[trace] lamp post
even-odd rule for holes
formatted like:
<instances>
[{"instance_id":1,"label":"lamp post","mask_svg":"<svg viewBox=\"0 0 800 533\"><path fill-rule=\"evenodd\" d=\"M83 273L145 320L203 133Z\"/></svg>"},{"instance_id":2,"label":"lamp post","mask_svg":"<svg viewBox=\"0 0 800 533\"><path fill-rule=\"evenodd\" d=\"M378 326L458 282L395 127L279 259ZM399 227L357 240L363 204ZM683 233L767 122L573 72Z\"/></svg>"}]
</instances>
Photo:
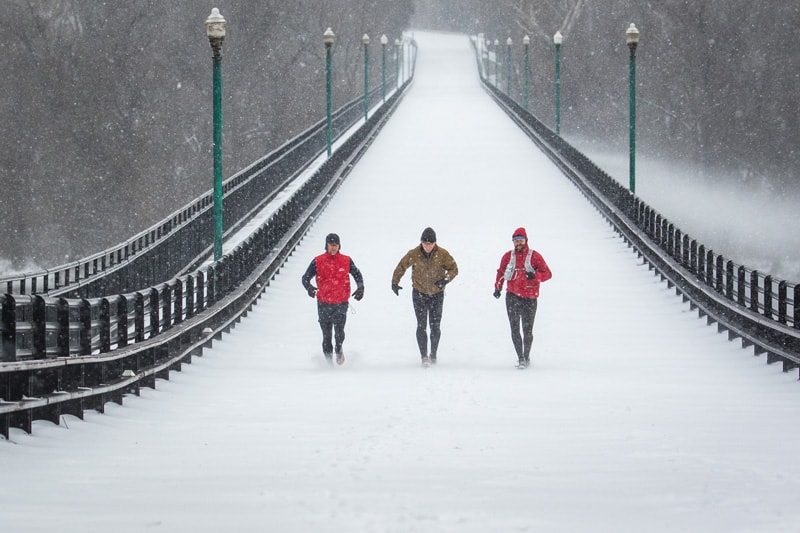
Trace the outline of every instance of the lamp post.
<instances>
[{"instance_id":1,"label":"lamp post","mask_svg":"<svg viewBox=\"0 0 800 533\"><path fill-rule=\"evenodd\" d=\"M213 66L213 154L214 188L213 197L214 227L214 235L213 252L215 261L221 260L222 254L223 226L222 185L222 89L221 56L222 45L226 32L226 22L217 8L213 8L205 22L206 32L212 50Z\"/></svg>"},{"instance_id":2,"label":"lamp post","mask_svg":"<svg viewBox=\"0 0 800 533\"><path fill-rule=\"evenodd\" d=\"M385 103L386 95L386 47L388 43L388 39L386 35L382 34L380 40L382 47L382 97L383 103Z\"/></svg>"},{"instance_id":3,"label":"lamp post","mask_svg":"<svg viewBox=\"0 0 800 533\"><path fill-rule=\"evenodd\" d=\"M511 96L510 92L511 72L511 55L512 39L509 37L506 42L507 48L507 67L506 65L507 73L506 82L507 88L506 92L507 96Z\"/></svg>"},{"instance_id":4,"label":"lamp post","mask_svg":"<svg viewBox=\"0 0 800 533\"><path fill-rule=\"evenodd\" d=\"M555 111L556 133L560 136L560 83L561 85L560 76L560 49L563 38L561 33L558 30L554 35L553 40L555 48Z\"/></svg>"},{"instance_id":5,"label":"lamp post","mask_svg":"<svg viewBox=\"0 0 800 533\"><path fill-rule=\"evenodd\" d=\"M323 40L326 50L326 97L327 137L327 154L330 158L332 151L332 123L331 114L332 110L331 93L332 89L331 82L331 64L332 46L335 40L335 35L329 26L323 34Z\"/></svg>"},{"instance_id":6,"label":"lamp post","mask_svg":"<svg viewBox=\"0 0 800 533\"><path fill-rule=\"evenodd\" d=\"M498 39L495 39L494 43L495 51L495 87L497 88L499 84L498 73L498 65L499 63L498 58L498 54L500 43Z\"/></svg>"},{"instance_id":7,"label":"lamp post","mask_svg":"<svg viewBox=\"0 0 800 533\"><path fill-rule=\"evenodd\" d=\"M395 39L395 67L396 89L399 89L400 81L400 66L399 62L400 48L401 44L399 39Z\"/></svg>"},{"instance_id":8,"label":"lamp post","mask_svg":"<svg viewBox=\"0 0 800 533\"><path fill-rule=\"evenodd\" d=\"M370 41L369 37L366 33L362 36L362 40L364 51L364 113L365 121L369 120L368 119L369 101L369 96L368 69L368 46Z\"/></svg>"},{"instance_id":9,"label":"lamp post","mask_svg":"<svg viewBox=\"0 0 800 533\"><path fill-rule=\"evenodd\" d=\"M632 193L635 193L635 96L635 56L636 50L639 40L639 32L632 22L626 32L626 41L630 51L629 70L629 188Z\"/></svg>"},{"instance_id":10,"label":"lamp post","mask_svg":"<svg viewBox=\"0 0 800 533\"><path fill-rule=\"evenodd\" d=\"M525 81L524 86L524 107L526 111L528 110L529 88L529 49L530 39L528 35L523 36L524 54Z\"/></svg>"}]
</instances>

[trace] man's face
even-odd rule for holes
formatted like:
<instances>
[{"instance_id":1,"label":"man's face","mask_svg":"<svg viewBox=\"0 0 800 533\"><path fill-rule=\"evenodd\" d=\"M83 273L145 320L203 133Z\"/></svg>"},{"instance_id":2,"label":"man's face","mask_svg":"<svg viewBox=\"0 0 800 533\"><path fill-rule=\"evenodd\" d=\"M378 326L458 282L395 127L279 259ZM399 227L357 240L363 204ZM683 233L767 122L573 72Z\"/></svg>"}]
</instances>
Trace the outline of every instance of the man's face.
<instances>
[{"instance_id":1,"label":"man's face","mask_svg":"<svg viewBox=\"0 0 800 533\"><path fill-rule=\"evenodd\" d=\"M339 244L335 244L329 243L326 245L327 253L328 253L333 256L334 255L335 255L339 252L340 246Z\"/></svg>"},{"instance_id":2,"label":"man's face","mask_svg":"<svg viewBox=\"0 0 800 533\"><path fill-rule=\"evenodd\" d=\"M424 241L420 244L422 244L423 250L427 253L431 253L435 245L435 243L431 242L426 242Z\"/></svg>"},{"instance_id":3,"label":"man's face","mask_svg":"<svg viewBox=\"0 0 800 533\"><path fill-rule=\"evenodd\" d=\"M513 238L513 243L515 251L519 252L523 250L525 246L526 242L526 239L522 238L515 238L514 240Z\"/></svg>"}]
</instances>

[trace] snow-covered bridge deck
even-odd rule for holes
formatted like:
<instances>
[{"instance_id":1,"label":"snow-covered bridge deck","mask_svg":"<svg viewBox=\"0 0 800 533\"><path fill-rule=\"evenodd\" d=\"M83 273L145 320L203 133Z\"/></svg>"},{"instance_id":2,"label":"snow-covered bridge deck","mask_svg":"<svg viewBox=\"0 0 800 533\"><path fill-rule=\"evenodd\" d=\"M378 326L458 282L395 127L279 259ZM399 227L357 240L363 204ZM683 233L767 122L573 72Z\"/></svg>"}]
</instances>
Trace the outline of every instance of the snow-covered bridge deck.
<instances>
[{"instance_id":1,"label":"snow-covered bridge deck","mask_svg":"<svg viewBox=\"0 0 800 533\"><path fill-rule=\"evenodd\" d=\"M513 124L482 90L466 37L416 33L420 47L415 85L371 148L256 307L236 330L165 383L82 421L67 416L66 427L40 422L32 435L13 430L11 442L0 442L0 523L6 531L346 531L791 531L797 528L800 469L794 460L800 415L800 386L795 378L716 333L647 269L579 193ZM419 368L408 275L399 298L389 288L392 269L428 225L458 262L461 274L447 288L438 367L426 370ZM365 276L366 296L348 315L345 366L330 369L322 363L316 307L300 286L300 277L330 231L336 233ZM542 288L531 370L517 372L503 302L491 297L495 270L517 226L524 226L555 274Z\"/></svg>"}]
</instances>

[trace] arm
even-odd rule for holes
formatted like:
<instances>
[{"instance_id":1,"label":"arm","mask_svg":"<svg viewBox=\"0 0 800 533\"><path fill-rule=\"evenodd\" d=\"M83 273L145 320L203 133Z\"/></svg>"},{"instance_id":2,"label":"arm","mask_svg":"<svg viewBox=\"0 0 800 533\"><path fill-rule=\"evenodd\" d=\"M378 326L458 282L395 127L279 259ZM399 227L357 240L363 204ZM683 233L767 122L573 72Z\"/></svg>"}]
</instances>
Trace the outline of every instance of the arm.
<instances>
[{"instance_id":1,"label":"arm","mask_svg":"<svg viewBox=\"0 0 800 533\"><path fill-rule=\"evenodd\" d=\"M548 280L552 278L552 273L544 259L539 253L534 251L533 256L532 254L531 262L536 271L535 278L538 282L543 282Z\"/></svg>"},{"instance_id":2,"label":"arm","mask_svg":"<svg viewBox=\"0 0 800 533\"><path fill-rule=\"evenodd\" d=\"M351 257L350 262L350 268L349 272L355 280L357 287L363 289L364 286L362 273L356 266Z\"/></svg>"},{"instance_id":3,"label":"arm","mask_svg":"<svg viewBox=\"0 0 800 533\"><path fill-rule=\"evenodd\" d=\"M506 252L501 259L500 265L497 271L496 276L495 284L494 286L495 290L502 290L505 279L504 280L505 271L510 261L510 256L511 252Z\"/></svg>"},{"instance_id":4,"label":"arm","mask_svg":"<svg viewBox=\"0 0 800 533\"><path fill-rule=\"evenodd\" d=\"M393 273L391 281L392 285L398 285L400 280L403 276L408 268L412 263L411 255L413 250L405 254L396 267Z\"/></svg>"},{"instance_id":5,"label":"arm","mask_svg":"<svg viewBox=\"0 0 800 533\"><path fill-rule=\"evenodd\" d=\"M310 283L311 278L316 277L316 259L312 259L312 260L307 269L301 278L301 282L304 288L308 290Z\"/></svg>"}]
</instances>

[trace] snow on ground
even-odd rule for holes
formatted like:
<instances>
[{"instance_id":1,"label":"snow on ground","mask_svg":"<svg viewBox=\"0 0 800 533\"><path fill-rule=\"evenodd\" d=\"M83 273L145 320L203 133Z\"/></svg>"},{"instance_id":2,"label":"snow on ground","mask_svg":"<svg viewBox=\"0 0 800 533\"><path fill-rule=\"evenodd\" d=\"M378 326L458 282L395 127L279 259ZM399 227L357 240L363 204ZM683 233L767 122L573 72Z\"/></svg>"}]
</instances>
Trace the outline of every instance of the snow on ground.
<instances>
[{"instance_id":1,"label":"snow on ground","mask_svg":"<svg viewBox=\"0 0 800 533\"><path fill-rule=\"evenodd\" d=\"M252 312L228 336L169 380L81 421L67 416L63 426L37 422L32 436L13 430L11 442L0 442L0 523L3 531L203 532L208 531L474 532L501 531L713 532L798 531L800 470L794 459L800 414L798 373L785 374L715 332L650 272L574 188L492 102L480 87L467 37L416 32L420 47L417 77L411 92ZM460 276L448 286L438 367L424 370L418 364L408 273L399 298L390 291L391 270L429 224L460 265ZM302 289L299 277L333 231L365 275L366 298L353 304L348 319L345 366L330 368L322 364L315 303ZM522 224L555 273L542 287L532 369L517 372L502 300L492 299L492 285L501 254L511 247L511 231Z\"/></svg>"}]
</instances>

